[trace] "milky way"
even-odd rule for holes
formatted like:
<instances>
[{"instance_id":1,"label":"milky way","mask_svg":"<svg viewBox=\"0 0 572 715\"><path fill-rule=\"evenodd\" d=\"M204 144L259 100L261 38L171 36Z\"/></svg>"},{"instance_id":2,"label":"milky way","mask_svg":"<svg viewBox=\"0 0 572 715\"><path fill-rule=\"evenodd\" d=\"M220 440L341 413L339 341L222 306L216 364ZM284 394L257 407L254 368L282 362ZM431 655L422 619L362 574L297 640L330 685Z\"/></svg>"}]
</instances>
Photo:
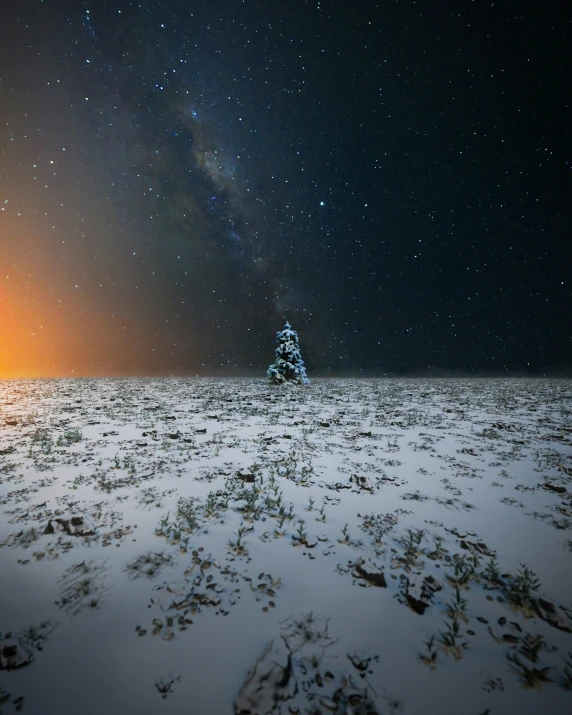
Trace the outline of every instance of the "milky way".
<instances>
[{"instance_id":1,"label":"milky way","mask_svg":"<svg viewBox=\"0 0 572 715\"><path fill-rule=\"evenodd\" d=\"M232 323L252 333L279 326L286 312L308 314L308 305L302 305L291 282L300 254L293 256L289 213L298 200L282 180L282 189L268 171L268 155L261 155L265 144L279 154L280 145L272 146L272 139L263 138L260 149L256 130L240 107L241 101L230 89L237 72L229 67L226 77L212 70L213 61L204 62L204 50L181 29L189 19L188 8L177 7L168 23L160 22L166 12L151 3L132 13L129 21L82 8L62 31L63 38L74 37L69 64L83 64L96 92L82 112L96 124L98 134L103 138L104 156L125 199L125 214L138 214L142 234L185 263L188 289L196 293L198 277L206 278L207 289L220 295L223 303L242 303L242 313L234 315ZM219 319L222 325L230 319L223 312ZM143 198L134 206L134 194Z\"/></svg>"}]
</instances>

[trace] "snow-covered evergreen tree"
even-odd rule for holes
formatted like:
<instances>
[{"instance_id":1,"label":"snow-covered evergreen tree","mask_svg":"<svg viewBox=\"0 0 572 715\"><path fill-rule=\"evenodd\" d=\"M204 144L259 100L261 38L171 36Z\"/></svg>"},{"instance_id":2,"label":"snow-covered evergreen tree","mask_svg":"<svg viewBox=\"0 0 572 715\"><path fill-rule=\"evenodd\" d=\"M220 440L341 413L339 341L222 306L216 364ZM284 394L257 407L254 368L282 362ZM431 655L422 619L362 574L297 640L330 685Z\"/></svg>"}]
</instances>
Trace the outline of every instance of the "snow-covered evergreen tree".
<instances>
[{"instance_id":1,"label":"snow-covered evergreen tree","mask_svg":"<svg viewBox=\"0 0 572 715\"><path fill-rule=\"evenodd\" d=\"M277 332L277 340L278 346L275 351L276 360L270 366L267 371L267 376L272 384L277 385L288 383L299 384L309 384L309 380L306 375L306 369L300 353L297 332L292 329L290 323L286 321L284 330Z\"/></svg>"}]
</instances>

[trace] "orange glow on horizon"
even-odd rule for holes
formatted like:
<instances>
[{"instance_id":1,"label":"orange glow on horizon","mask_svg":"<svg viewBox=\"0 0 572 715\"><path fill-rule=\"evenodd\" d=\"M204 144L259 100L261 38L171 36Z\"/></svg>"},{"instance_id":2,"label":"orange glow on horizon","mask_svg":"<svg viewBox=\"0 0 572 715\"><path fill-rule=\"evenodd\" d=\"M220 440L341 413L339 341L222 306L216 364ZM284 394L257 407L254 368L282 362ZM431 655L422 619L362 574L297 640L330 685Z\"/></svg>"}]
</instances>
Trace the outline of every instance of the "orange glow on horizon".
<instances>
[{"instance_id":1,"label":"orange glow on horizon","mask_svg":"<svg viewBox=\"0 0 572 715\"><path fill-rule=\"evenodd\" d=\"M75 299L73 291L62 289L47 278L40 282L12 269L9 279L0 275L0 379L64 378L69 377L120 377L149 375L149 368L161 350L153 351L153 347L161 344L144 323L136 323L119 309L110 311L79 295Z\"/></svg>"},{"instance_id":2,"label":"orange glow on horizon","mask_svg":"<svg viewBox=\"0 0 572 715\"><path fill-rule=\"evenodd\" d=\"M31 265L24 270L21 266L13 266L0 277L0 379L90 376L94 371L92 365L96 356L90 351L94 346L106 344L105 321L98 310L81 299L73 300L49 278L52 274L46 261L41 271ZM105 374L105 369L99 369L100 374Z\"/></svg>"},{"instance_id":3,"label":"orange glow on horizon","mask_svg":"<svg viewBox=\"0 0 572 715\"><path fill-rule=\"evenodd\" d=\"M103 269L86 271L73 253L64 256L40 236L21 227L11 234L0 226L0 379L64 378L69 377L126 377L158 374L154 367L159 359L166 374L185 368L168 363L173 354L165 351L165 344L176 339L154 321L149 306L138 293L125 289L112 296L100 287L110 276ZM3 255L2 247L12 243L12 249ZM188 354L184 358L192 365L194 355ZM117 271L113 278L121 280Z\"/></svg>"},{"instance_id":4,"label":"orange glow on horizon","mask_svg":"<svg viewBox=\"0 0 572 715\"><path fill-rule=\"evenodd\" d=\"M59 322L47 304L36 307L35 302L31 303L24 302L4 289L0 294L0 379L62 376L65 372L65 349L61 340L53 338L62 331Z\"/></svg>"}]
</instances>

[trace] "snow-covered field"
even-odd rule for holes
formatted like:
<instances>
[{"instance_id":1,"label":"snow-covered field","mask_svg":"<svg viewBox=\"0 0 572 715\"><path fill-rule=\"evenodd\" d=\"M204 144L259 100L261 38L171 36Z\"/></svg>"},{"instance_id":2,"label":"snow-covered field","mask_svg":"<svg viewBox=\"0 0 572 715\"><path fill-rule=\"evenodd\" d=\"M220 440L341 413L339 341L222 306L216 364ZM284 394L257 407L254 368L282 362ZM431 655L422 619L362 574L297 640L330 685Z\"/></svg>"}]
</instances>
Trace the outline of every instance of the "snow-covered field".
<instances>
[{"instance_id":1,"label":"snow-covered field","mask_svg":"<svg viewBox=\"0 0 572 715\"><path fill-rule=\"evenodd\" d=\"M262 379L169 379L12 380L0 382L0 712L40 715L119 715L271 713L385 713L463 715L546 712L555 715L572 712L572 381L542 379L315 379L309 387L274 388Z\"/></svg>"}]
</instances>

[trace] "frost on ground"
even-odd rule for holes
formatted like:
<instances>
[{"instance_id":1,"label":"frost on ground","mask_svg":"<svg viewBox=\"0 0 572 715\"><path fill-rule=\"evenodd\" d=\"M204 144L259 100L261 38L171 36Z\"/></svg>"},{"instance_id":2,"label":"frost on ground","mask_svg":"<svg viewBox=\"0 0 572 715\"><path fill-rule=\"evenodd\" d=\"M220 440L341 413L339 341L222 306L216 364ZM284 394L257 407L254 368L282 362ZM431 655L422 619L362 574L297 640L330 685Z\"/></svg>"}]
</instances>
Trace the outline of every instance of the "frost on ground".
<instances>
[{"instance_id":1,"label":"frost on ground","mask_svg":"<svg viewBox=\"0 0 572 715\"><path fill-rule=\"evenodd\" d=\"M262 379L172 379L14 380L0 383L0 712L103 713L316 714L401 713L569 713L572 701L572 382L563 380L486 379L315 379L310 386L273 387Z\"/></svg>"}]
</instances>

